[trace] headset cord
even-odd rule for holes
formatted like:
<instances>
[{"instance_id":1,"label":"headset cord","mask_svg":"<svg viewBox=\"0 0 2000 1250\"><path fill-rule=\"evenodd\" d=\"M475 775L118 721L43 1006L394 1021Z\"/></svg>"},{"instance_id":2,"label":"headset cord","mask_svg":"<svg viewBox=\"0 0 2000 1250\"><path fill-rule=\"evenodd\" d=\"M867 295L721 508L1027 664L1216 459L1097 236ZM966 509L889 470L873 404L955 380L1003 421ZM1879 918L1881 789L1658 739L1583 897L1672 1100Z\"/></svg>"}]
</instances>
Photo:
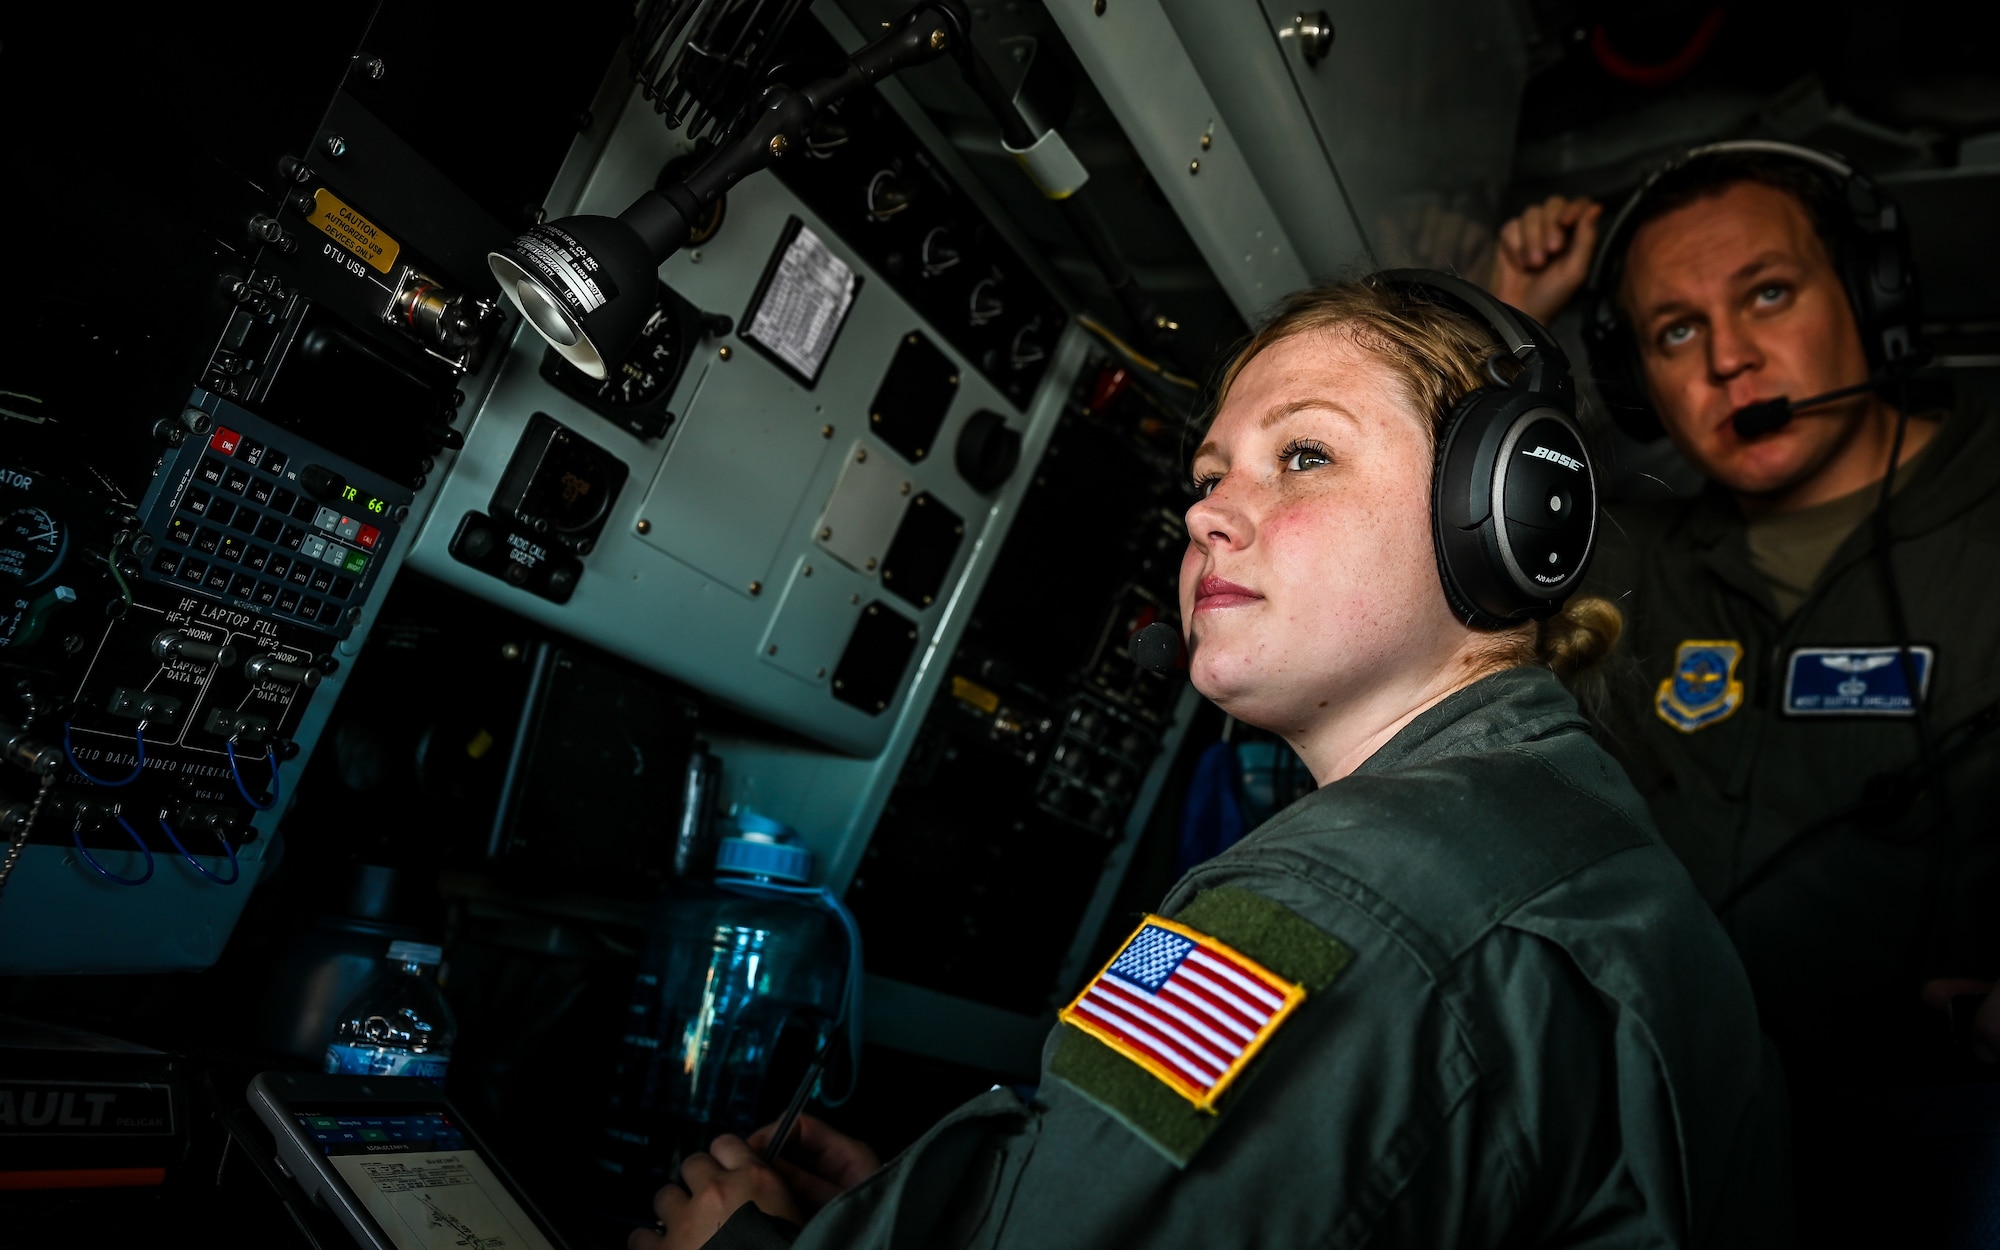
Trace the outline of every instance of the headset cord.
<instances>
[{"instance_id":1,"label":"headset cord","mask_svg":"<svg viewBox=\"0 0 2000 1250\"><path fill-rule=\"evenodd\" d=\"M1986 705L1947 735L1948 741L1939 748L1936 765L1920 759L1898 770L1875 774L1863 787L1863 798L1802 827L1799 833L1728 891L1713 907L1718 915L1725 915L1746 895L1758 888L1801 851L1821 837L1852 821L1864 818L1877 827L1892 825L1909 811L1931 777L1941 780L1948 768L1962 760L1978 744L2000 728L2000 700ZM1922 833L1895 840L1906 845L1921 840ZM1935 867L1927 897L1935 894Z\"/></svg>"},{"instance_id":2,"label":"headset cord","mask_svg":"<svg viewBox=\"0 0 2000 1250\"><path fill-rule=\"evenodd\" d=\"M51 774L45 776L25 818L15 833L7 849L4 860L0 860L0 893L4 893L4 889L24 851L46 797L54 783L55 777Z\"/></svg>"},{"instance_id":3,"label":"headset cord","mask_svg":"<svg viewBox=\"0 0 2000 1250\"><path fill-rule=\"evenodd\" d=\"M1891 507L1908 425L1909 392L1906 376L1902 385L1887 472L1884 476L1874 517L1875 543L1890 622L1897 647L1899 664L1910 698L1924 771L1936 785L1940 822L1948 826L1951 814L1949 792L1941 768L1928 711L1928 702L1912 652L1912 637L1892 555Z\"/></svg>"}]
</instances>

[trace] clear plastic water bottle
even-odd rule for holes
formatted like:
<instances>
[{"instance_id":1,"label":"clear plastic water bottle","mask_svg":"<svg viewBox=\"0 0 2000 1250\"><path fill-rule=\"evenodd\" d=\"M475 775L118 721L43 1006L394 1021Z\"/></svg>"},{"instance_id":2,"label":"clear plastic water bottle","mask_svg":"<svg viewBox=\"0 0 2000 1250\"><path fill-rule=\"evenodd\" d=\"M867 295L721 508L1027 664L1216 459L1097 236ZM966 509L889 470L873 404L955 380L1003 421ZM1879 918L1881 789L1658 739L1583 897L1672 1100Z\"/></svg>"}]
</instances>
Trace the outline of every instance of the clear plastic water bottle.
<instances>
[{"instance_id":1,"label":"clear plastic water bottle","mask_svg":"<svg viewBox=\"0 0 2000 1250\"><path fill-rule=\"evenodd\" d=\"M443 954L438 946L399 941L390 945L387 958L389 967L372 979L338 1015L326 1052L324 1070L329 1073L414 1077L442 1085L455 1035L455 1021L432 975Z\"/></svg>"},{"instance_id":2,"label":"clear plastic water bottle","mask_svg":"<svg viewBox=\"0 0 2000 1250\"><path fill-rule=\"evenodd\" d=\"M736 834L719 840L713 882L681 882L648 914L648 941L635 982L598 1166L637 1192L663 1184L686 1151L701 1148L719 1132L745 1133L776 1117L831 1036L858 1019L860 948L849 916L830 893L808 886L814 859L792 830L757 813L739 810L731 818ZM829 1085L846 1092L853 1086L855 1033L841 1056Z\"/></svg>"}]
</instances>

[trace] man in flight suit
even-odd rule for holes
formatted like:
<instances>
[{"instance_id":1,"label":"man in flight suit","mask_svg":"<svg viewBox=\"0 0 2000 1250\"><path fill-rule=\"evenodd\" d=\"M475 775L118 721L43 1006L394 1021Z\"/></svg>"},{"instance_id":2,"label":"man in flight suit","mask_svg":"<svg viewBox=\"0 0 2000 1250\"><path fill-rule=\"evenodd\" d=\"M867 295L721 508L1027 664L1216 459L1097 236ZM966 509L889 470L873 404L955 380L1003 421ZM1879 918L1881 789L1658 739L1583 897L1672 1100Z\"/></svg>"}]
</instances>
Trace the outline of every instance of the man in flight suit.
<instances>
[{"instance_id":1,"label":"man in flight suit","mask_svg":"<svg viewBox=\"0 0 2000 1250\"><path fill-rule=\"evenodd\" d=\"M1852 1194L1882 1193L1899 1147L1889 1107L1923 1107L1922 1088L1964 1079L2000 1049L1999 874L1993 830L2000 771L2000 425L1976 411L1910 411L1899 370L1914 348L1916 293L1897 209L1860 174L1814 150L1746 141L1697 150L1656 175L1611 222L1587 201L1549 200L1505 226L1492 289L1545 321L1583 287L1593 370L1619 424L1641 437L1662 432L1709 481L1698 497L1618 511L1592 581L1626 611L1628 667L1606 700L1606 743L1627 767L1661 829L1735 940L1792 1083L1804 1240L1853 1220ZM1958 1008L1958 1042L1941 1006Z\"/></svg>"}]
</instances>

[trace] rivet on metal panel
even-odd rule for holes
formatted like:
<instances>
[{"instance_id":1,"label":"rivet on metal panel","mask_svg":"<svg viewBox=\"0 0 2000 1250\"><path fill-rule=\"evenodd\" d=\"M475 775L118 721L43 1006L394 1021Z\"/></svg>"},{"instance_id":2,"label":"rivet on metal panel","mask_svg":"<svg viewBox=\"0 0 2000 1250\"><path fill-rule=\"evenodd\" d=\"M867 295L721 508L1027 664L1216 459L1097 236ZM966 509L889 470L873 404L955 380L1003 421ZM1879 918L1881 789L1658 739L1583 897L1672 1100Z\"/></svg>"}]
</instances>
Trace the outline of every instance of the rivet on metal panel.
<instances>
[{"instance_id":1,"label":"rivet on metal panel","mask_svg":"<svg viewBox=\"0 0 2000 1250\"><path fill-rule=\"evenodd\" d=\"M813 569L811 565L803 565L801 571L801 577L809 577L813 575Z\"/></svg>"},{"instance_id":2,"label":"rivet on metal panel","mask_svg":"<svg viewBox=\"0 0 2000 1250\"><path fill-rule=\"evenodd\" d=\"M718 348L718 355L721 360L728 361L732 356L732 351L729 346L724 345Z\"/></svg>"},{"instance_id":3,"label":"rivet on metal panel","mask_svg":"<svg viewBox=\"0 0 2000 1250\"><path fill-rule=\"evenodd\" d=\"M912 483L905 481L900 485L900 493L903 495L910 495L912 488Z\"/></svg>"},{"instance_id":4,"label":"rivet on metal panel","mask_svg":"<svg viewBox=\"0 0 2000 1250\"><path fill-rule=\"evenodd\" d=\"M822 527L818 535L819 541L825 541L831 538L832 532L831 527Z\"/></svg>"},{"instance_id":5,"label":"rivet on metal panel","mask_svg":"<svg viewBox=\"0 0 2000 1250\"><path fill-rule=\"evenodd\" d=\"M1200 160L1191 160L1189 163L1189 172L1191 176L1198 175L1200 167Z\"/></svg>"},{"instance_id":6,"label":"rivet on metal panel","mask_svg":"<svg viewBox=\"0 0 2000 1250\"><path fill-rule=\"evenodd\" d=\"M865 562L865 569L872 572L877 566L878 560L874 557L869 557Z\"/></svg>"},{"instance_id":7,"label":"rivet on metal panel","mask_svg":"<svg viewBox=\"0 0 2000 1250\"><path fill-rule=\"evenodd\" d=\"M767 655L775 656L778 652L778 647L776 644L772 644L767 647Z\"/></svg>"},{"instance_id":8,"label":"rivet on metal panel","mask_svg":"<svg viewBox=\"0 0 2000 1250\"><path fill-rule=\"evenodd\" d=\"M769 140L769 150L774 157L781 156L789 149L789 139L784 134L776 134Z\"/></svg>"},{"instance_id":9,"label":"rivet on metal panel","mask_svg":"<svg viewBox=\"0 0 2000 1250\"><path fill-rule=\"evenodd\" d=\"M948 36L945 28L939 27L932 31L929 38L929 46L934 50L942 50L947 46Z\"/></svg>"},{"instance_id":10,"label":"rivet on metal panel","mask_svg":"<svg viewBox=\"0 0 2000 1250\"><path fill-rule=\"evenodd\" d=\"M817 678L824 678L826 675L826 670L823 666L816 669L815 676Z\"/></svg>"},{"instance_id":11,"label":"rivet on metal panel","mask_svg":"<svg viewBox=\"0 0 2000 1250\"><path fill-rule=\"evenodd\" d=\"M851 605L859 603L859 597L858 593L850 594L850 603Z\"/></svg>"},{"instance_id":12,"label":"rivet on metal panel","mask_svg":"<svg viewBox=\"0 0 2000 1250\"><path fill-rule=\"evenodd\" d=\"M751 581L748 586L748 593L754 597L761 594L762 586L761 581Z\"/></svg>"},{"instance_id":13,"label":"rivet on metal panel","mask_svg":"<svg viewBox=\"0 0 2000 1250\"><path fill-rule=\"evenodd\" d=\"M835 432L835 427L831 424L824 424L821 430L822 437L826 439L831 439Z\"/></svg>"},{"instance_id":14,"label":"rivet on metal panel","mask_svg":"<svg viewBox=\"0 0 2000 1250\"><path fill-rule=\"evenodd\" d=\"M1093 9L1094 15L1101 17L1105 14L1107 6L1106 0L1094 0Z\"/></svg>"},{"instance_id":15,"label":"rivet on metal panel","mask_svg":"<svg viewBox=\"0 0 2000 1250\"><path fill-rule=\"evenodd\" d=\"M646 535L650 533L652 529L652 525L649 519L640 518L636 523L635 528L637 533L641 535Z\"/></svg>"},{"instance_id":16,"label":"rivet on metal panel","mask_svg":"<svg viewBox=\"0 0 2000 1250\"><path fill-rule=\"evenodd\" d=\"M857 463L865 463L867 459L867 452L865 448L861 448L856 450L855 459Z\"/></svg>"}]
</instances>

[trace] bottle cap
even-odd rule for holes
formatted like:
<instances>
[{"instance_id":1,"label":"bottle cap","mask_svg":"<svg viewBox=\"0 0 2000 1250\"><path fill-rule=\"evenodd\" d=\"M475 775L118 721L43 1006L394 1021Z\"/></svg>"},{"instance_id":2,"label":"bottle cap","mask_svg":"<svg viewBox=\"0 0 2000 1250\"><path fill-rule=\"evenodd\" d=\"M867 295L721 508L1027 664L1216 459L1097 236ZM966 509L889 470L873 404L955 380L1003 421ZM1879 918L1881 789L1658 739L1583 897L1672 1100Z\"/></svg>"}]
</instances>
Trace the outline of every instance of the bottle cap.
<instances>
[{"instance_id":1,"label":"bottle cap","mask_svg":"<svg viewBox=\"0 0 2000 1250\"><path fill-rule=\"evenodd\" d=\"M387 957L390 961L398 963L415 963L419 965L436 965L442 962L442 950L440 946L404 941L396 941L391 944Z\"/></svg>"},{"instance_id":2,"label":"bottle cap","mask_svg":"<svg viewBox=\"0 0 2000 1250\"><path fill-rule=\"evenodd\" d=\"M780 822L740 806L733 814L741 836L722 839L718 847L715 864L717 873L732 873L802 884L810 880L814 859L810 851L796 844L797 833Z\"/></svg>"}]
</instances>

